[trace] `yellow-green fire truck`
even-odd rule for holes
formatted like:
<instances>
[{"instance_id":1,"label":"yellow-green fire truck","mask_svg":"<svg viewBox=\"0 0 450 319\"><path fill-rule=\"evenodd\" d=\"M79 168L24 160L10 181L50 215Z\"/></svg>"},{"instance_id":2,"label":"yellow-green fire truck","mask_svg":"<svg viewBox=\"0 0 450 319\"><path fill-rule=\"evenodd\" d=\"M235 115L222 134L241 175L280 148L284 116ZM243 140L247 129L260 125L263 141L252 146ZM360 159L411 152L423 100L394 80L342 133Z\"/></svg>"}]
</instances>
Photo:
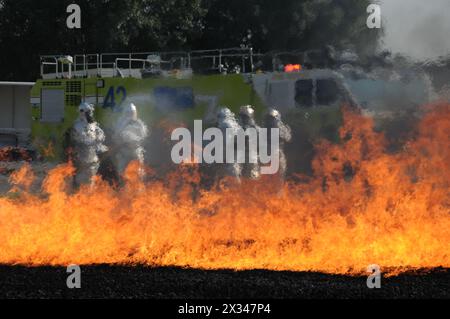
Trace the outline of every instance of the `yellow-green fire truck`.
<instances>
[{"instance_id":1,"label":"yellow-green fire truck","mask_svg":"<svg viewBox=\"0 0 450 319\"><path fill-rule=\"evenodd\" d=\"M308 64L306 54L290 55L287 63L299 63L289 71L284 68L279 54L255 54L251 48L233 48L227 49L181 52L116 53L64 56L41 56L41 78L37 80L31 91L32 118L31 139L33 147L42 155L58 160L62 158L65 132L71 127L78 114L77 108L81 101L96 105L96 119L106 128L120 111L123 101L130 101L136 104L141 118L151 127L160 120L166 118L183 122L188 126L192 124L194 119L202 119L209 125L214 125L215 114L220 106L226 106L236 113L241 105L254 105L259 116L267 107L276 107L281 111L285 120L302 134L313 138L319 136L334 138L341 121L339 107L344 103L352 105L370 103L376 97L389 98L389 88L403 97L410 95L417 101L417 88L422 86L420 81L411 81L407 84L389 82L382 80L344 78L343 73L326 68L302 69L303 63ZM364 92L364 96L355 98L354 92ZM376 93L372 88L378 88ZM50 145L52 152L48 151Z\"/></svg>"}]
</instances>

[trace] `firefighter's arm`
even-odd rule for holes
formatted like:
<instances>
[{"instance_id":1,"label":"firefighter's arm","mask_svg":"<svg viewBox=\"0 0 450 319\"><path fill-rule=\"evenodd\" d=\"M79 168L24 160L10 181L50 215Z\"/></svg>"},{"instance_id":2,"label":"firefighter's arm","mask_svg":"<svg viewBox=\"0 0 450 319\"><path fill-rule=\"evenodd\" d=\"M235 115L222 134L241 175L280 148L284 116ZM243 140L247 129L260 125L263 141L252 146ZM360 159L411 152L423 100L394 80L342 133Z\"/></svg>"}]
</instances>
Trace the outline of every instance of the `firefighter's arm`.
<instances>
[{"instance_id":1,"label":"firefighter's arm","mask_svg":"<svg viewBox=\"0 0 450 319\"><path fill-rule=\"evenodd\" d=\"M292 140L292 133L291 129L288 125L284 124L283 125L282 130L281 135L282 133L282 138L284 138L285 142L289 142L288 143Z\"/></svg>"},{"instance_id":2,"label":"firefighter's arm","mask_svg":"<svg viewBox=\"0 0 450 319\"><path fill-rule=\"evenodd\" d=\"M140 143L145 139L147 135L147 131L145 127L141 127L140 125L137 125L130 127L119 134L122 140L125 144L136 144Z\"/></svg>"}]
</instances>

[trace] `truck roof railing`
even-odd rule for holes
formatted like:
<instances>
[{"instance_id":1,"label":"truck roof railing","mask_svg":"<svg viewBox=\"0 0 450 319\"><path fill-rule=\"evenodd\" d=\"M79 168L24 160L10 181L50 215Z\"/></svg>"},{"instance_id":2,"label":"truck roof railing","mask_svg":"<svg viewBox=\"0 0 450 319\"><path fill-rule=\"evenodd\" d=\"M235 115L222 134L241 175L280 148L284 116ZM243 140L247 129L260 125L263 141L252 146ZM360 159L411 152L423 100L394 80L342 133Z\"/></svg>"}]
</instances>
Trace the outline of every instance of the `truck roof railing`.
<instances>
[{"instance_id":1,"label":"truck roof railing","mask_svg":"<svg viewBox=\"0 0 450 319\"><path fill-rule=\"evenodd\" d=\"M51 55L41 56L41 79L81 78L94 77L130 77L141 78L146 76L165 75L172 75L175 70L175 74L210 73L252 73L256 71L282 71L286 64L300 64L302 69L321 68L327 68L333 66L333 60L326 49L318 49L303 51L299 50L289 51L273 51L265 53L255 53L253 49L248 47L187 51L116 53L90 54L79 54L71 56L63 55Z\"/></svg>"},{"instance_id":2,"label":"truck roof railing","mask_svg":"<svg viewBox=\"0 0 450 319\"><path fill-rule=\"evenodd\" d=\"M222 49L187 51L157 52L117 53L90 54L62 55L44 55L40 57L40 73L42 79L84 78L91 77L135 77L139 78L147 71L161 72L162 73L177 70L192 70L195 72L216 72L221 73L228 70L232 67L240 72L247 73L254 71L254 59L255 55L252 48L229 48L227 49Z\"/></svg>"}]
</instances>

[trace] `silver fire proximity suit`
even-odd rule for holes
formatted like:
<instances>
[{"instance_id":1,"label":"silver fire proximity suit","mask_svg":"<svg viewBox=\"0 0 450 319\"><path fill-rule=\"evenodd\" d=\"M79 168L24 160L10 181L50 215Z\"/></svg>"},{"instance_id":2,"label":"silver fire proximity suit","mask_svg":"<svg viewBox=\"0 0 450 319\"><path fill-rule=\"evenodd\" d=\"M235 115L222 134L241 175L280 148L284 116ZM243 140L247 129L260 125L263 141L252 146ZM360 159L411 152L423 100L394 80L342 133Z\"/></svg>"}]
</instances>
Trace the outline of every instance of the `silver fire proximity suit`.
<instances>
[{"instance_id":1,"label":"silver fire proximity suit","mask_svg":"<svg viewBox=\"0 0 450 319\"><path fill-rule=\"evenodd\" d=\"M248 137L246 135L245 148L245 162L242 166L242 176L251 179L258 179L261 173L260 170L260 166L258 150L258 141L256 141L257 145L253 148L250 147L250 142ZM239 115L239 123L243 130L245 131L250 128L256 129L257 135L258 140L260 127L256 124L254 116L255 116L255 112L251 105L241 107Z\"/></svg>"},{"instance_id":2,"label":"silver fire proximity suit","mask_svg":"<svg viewBox=\"0 0 450 319\"><path fill-rule=\"evenodd\" d=\"M144 122L138 118L137 109L133 103L129 103L124 109L114 128L114 134L113 138L115 166L119 174L123 175L127 167L132 161L136 161L141 164L141 169L139 173L143 177L144 156L145 152L143 145L145 140L148 136L148 129Z\"/></svg>"},{"instance_id":3,"label":"silver fire proximity suit","mask_svg":"<svg viewBox=\"0 0 450 319\"><path fill-rule=\"evenodd\" d=\"M270 108L267 113L265 117L265 124L267 129L275 128L279 128L279 138L280 136L279 145L279 150L278 148L279 156L279 175L282 180L284 180L286 175L287 167L287 162L284 150L285 144L290 142L292 138L291 128L281 120L281 114L277 109ZM268 149L271 150L271 136L269 132L268 137Z\"/></svg>"},{"instance_id":4,"label":"silver fire proximity suit","mask_svg":"<svg viewBox=\"0 0 450 319\"><path fill-rule=\"evenodd\" d=\"M71 133L71 138L73 150L73 160L76 170L76 174L74 180L75 186L78 187L84 184L92 184L92 179L97 173L99 166L99 159L98 155L107 151L107 147L103 144L105 140L105 134L94 118L94 105L86 103L81 103L79 107L79 117L74 123Z\"/></svg>"},{"instance_id":5,"label":"silver fire proximity suit","mask_svg":"<svg viewBox=\"0 0 450 319\"><path fill-rule=\"evenodd\" d=\"M235 161L232 163L226 163L226 153L227 133L227 129L230 134L238 135L237 134L240 127L234 115L229 108L223 107L219 112L217 117L218 127L221 131L224 137L224 142L223 146L224 154L224 161L223 168L220 173L221 177L227 176L236 178L239 182L241 174L241 165L237 162L236 158L236 154L237 154L235 145L233 146L235 151ZM232 140L233 144L234 144L235 140Z\"/></svg>"}]
</instances>

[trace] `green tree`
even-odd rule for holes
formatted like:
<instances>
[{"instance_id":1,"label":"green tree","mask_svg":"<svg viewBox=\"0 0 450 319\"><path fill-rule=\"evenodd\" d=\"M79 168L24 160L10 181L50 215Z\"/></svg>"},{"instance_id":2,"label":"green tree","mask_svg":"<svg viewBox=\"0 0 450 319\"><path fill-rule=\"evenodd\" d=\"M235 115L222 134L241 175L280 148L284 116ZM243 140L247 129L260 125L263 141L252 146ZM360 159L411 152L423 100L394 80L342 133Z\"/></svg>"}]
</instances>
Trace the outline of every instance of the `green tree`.
<instances>
[{"instance_id":1,"label":"green tree","mask_svg":"<svg viewBox=\"0 0 450 319\"><path fill-rule=\"evenodd\" d=\"M82 8L82 28L69 30L66 25L67 14L66 9L74 0L1 0L0 5L0 45L2 49L0 60L0 71L1 79L32 80L38 76L39 70L39 55L52 54L76 54L85 53L167 50L179 49L186 46L201 32L201 18L204 13L200 0L79 0L75 1Z\"/></svg>"},{"instance_id":2,"label":"green tree","mask_svg":"<svg viewBox=\"0 0 450 319\"><path fill-rule=\"evenodd\" d=\"M244 44L250 44L258 51L310 49L319 48L329 44L342 49L353 45L357 50L373 52L380 33L367 28L365 23L367 18L366 8L370 0L219 0L74 0L82 9L82 29L69 30L66 26L67 13L66 8L73 0L0 0L0 80L35 80L39 74L39 55L50 54L71 54L109 52L147 51L235 47ZM251 33L252 38L246 37Z\"/></svg>"},{"instance_id":3,"label":"green tree","mask_svg":"<svg viewBox=\"0 0 450 319\"><path fill-rule=\"evenodd\" d=\"M342 48L352 45L360 52L370 47L371 51L376 45L380 32L366 27L367 14L366 9L371 2L370 0L250 0L243 1L237 0L205 0L205 6L208 12L204 20L205 30L203 36L199 42L203 45L207 44L217 47L225 45L230 46L239 46L244 36L251 30L253 46L257 49L263 51L280 50L315 49L330 45Z\"/></svg>"}]
</instances>

